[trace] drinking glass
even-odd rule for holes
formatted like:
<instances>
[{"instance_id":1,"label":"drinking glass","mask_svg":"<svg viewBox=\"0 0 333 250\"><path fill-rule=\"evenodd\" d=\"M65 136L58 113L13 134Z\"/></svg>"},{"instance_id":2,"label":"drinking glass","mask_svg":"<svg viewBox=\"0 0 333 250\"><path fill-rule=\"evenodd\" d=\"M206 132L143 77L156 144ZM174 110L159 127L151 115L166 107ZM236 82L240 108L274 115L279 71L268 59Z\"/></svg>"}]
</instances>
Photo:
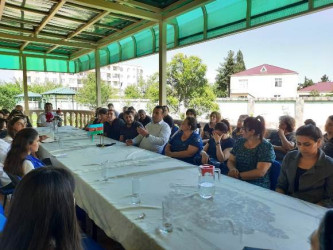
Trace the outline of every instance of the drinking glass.
<instances>
[{"instance_id":1,"label":"drinking glass","mask_svg":"<svg viewBox=\"0 0 333 250\"><path fill-rule=\"evenodd\" d=\"M141 202L140 192L141 180L137 178L132 178L132 204L135 205L140 204Z\"/></svg>"},{"instance_id":2,"label":"drinking glass","mask_svg":"<svg viewBox=\"0 0 333 250\"><path fill-rule=\"evenodd\" d=\"M169 200L165 200L163 201L162 202L162 224L160 227L160 231L164 233L169 233L173 231L172 219L172 202Z\"/></svg>"}]
</instances>

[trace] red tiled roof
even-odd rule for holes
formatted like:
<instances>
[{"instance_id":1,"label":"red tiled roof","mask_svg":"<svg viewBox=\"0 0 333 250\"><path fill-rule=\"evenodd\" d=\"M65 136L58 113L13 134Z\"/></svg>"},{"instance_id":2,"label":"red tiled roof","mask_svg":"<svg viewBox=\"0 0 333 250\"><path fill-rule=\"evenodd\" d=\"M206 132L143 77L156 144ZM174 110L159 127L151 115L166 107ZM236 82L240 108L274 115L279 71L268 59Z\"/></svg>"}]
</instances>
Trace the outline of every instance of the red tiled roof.
<instances>
[{"instance_id":1,"label":"red tiled roof","mask_svg":"<svg viewBox=\"0 0 333 250\"><path fill-rule=\"evenodd\" d=\"M309 86L299 90L299 92L310 92L315 90L319 92L332 92L333 90L333 82L320 82L310 86Z\"/></svg>"},{"instance_id":2,"label":"red tiled roof","mask_svg":"<svg viewBox=\"0 0 333 250\"><path fill-rule=\"evenodd\" d=\"M279 67L267 64L265 64L258 66L241 72L231 75L234 76L241 76L260 75L268 75L287 74L298 74L297 72ZM264 71L262 70L263 68L264 66L266 70Z\"/></svg>"}]
</instances>

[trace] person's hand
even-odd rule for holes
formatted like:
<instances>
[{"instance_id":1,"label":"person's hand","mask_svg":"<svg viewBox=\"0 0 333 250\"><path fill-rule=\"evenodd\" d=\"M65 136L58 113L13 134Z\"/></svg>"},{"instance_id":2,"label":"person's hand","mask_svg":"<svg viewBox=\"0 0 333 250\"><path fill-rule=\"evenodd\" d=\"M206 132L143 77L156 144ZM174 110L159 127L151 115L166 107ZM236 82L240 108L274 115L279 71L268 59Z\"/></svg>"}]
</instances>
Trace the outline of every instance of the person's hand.
<instances>
[{"instance_id":1,"label":"person's hand","mask_svg":"<svg viewBox=\"0 0 333 250\"><path fill-rule=\"evenodd\" d=\"M228 175L230 177L238 179L239 177L239 172L236 168L232 168L234 169L229 170Z\"/></svg>"},{"instance_id":2,"label":"person's hand","mask_svg":"<svg viewBox=\"0 0 333 250\"><path fill-rule=\"evenodd\" d=\"M212 134L213 135L213 139L214 139L216 143L220 142L223 136L223 133L222 135L218 135L214 130Z\"/></svg>"},{"instance_id":3,"label":"person's hand","mask_svg":"<svg viewBox=\"0 0 333 250\"><path fill-rule=\"evenodd\" d=\"M149 134L147 130L146 129L141 127L137 127L137 131L140 135L145 136Z\"/></svg>"},{"instance_id":4,"label":"person's hand","mask_svg":"<svg viewBox=\"0 0 333 250\"><path fill-rule=\"evenodd\" d=\"M42 141L48 139L46 138L50 138L48 136L44 135L40 136L39 135L39 140Z\"/></svg>"},{"instance_id":5,"label":"person's hand","mask_svg":"<svg viewBox=\"0 0 333 250\"><path fill-rule=\"evenodd\" d=\"M133 145L133 140L131 139L127 139L126 141L126 145L129 146Z\"/></svg>"},{"instance_id":6,"label":"person's hand","mask_svg":"<svg viewBox=\"0 0 333 250\"><path fill-rule=\"evenodd\" d=\"M201 160L202 164L208 164L209 158L209 157L206 153L202 153L202 157Z\"/></svg>"},{"instance_id":7,"label":"person's hand","mask_svg":"<svg viewBox=\"0 0 333 250\"><path fill-rule=\"evenodd\" d=\"M278 134L279 136L284 135L284 131L285 132L283 129L279 128L278 130Z\"/></svg>"}]
</instances>

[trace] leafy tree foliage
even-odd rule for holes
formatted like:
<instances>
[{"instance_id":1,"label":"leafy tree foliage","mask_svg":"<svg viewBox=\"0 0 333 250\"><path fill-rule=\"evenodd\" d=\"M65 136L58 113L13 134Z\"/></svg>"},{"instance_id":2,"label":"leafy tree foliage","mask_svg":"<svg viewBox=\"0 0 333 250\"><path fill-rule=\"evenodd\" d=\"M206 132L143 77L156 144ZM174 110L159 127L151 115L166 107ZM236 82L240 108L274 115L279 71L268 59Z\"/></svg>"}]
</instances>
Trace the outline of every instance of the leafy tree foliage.
<instances>
[{"instance_id":1,"label":"leafy tree foliage","mask_svg":"<svg viewBox=\"0 0 333 250\"><path fill-rule=\"evenodd\" d=\"M14 97L17 95L22 93L23 92L22 85L18 82L14 83L9 83L1 84L0 87L0 107L3 108L8 108L6 109L11 110L15 107L16 103L16 99Z\"/></svg>"},{"instance_id":2,"label":"leafy tree foliage","mask_svg":"<svg viewBox=\"0 0 333 250\"><path fill-rule=\"evenodd\" d=\"M330 81L328 76L325 74L321 77L321 82L329 82Z\"/></svg>"},{"instance_id":3,"label":"leafy tree foliage","mask_svg":"<svg viewBox=\"0 0 333 250\"><path fill-rule=\"evenodd\" d=\"M314 85L314 84L313 80L308 78L305 76L304 83L299 85L298 90L306 87Z\"/></svg>"},{"instance_id":4,"label":"leafy tree foliage","mask_svg":"<svg viewBox=\"0 0 333 250\"><path fill-rule=\"evenodd\" d=\"M141 95L139 87L136 85L130 85L128 86L127 86L124 92L125 96L125 98L132 99L142 98L142 95Z\"/></svg>"},{"instance_id":5,"label":"leafy tree foliage","mask_svg":"<svg viewBox=\"0 0 333 250\"><path fill-rule=\"evenodd\" d=\"M75 97L77 102L84 104L88 104L91 108L95 108L97 107L96 96L97 96L96 91L96 84L95 73L89 73L86 78L82 80L83 86L83 87L78 90L76 97ZM108 99L110 98L114 98L118 95L118 90L112 87L103 81L101 81L101 98L102 104L106 104Z\"/></svg>"},{"instance_id":6,"label":"leafy tree foliage","mask_svg":"<svg viewBox=\"0 0 333 250\"><path fill-rule=\"evenodd\" d=\"M230 96L230 83L231 75L245 70L246 69L244 61L242 52L239 50L237 53L236 58L234 55L234 51L230 50L226 58L224 58L224 63L220 63L220 64L217 70L218 73L215 79L215 81L216 81L214 86L216 95L219 97L223 97Z\"/></svg>"},{"instance_id":7,"label":"leafy tree foliage","mask_svg":"<svg viewBox=\"0 0 333 250\"><path fill-rule=\"evenodd\" d=\"M28 87L30 92L38 93L40 94L53 89L63 87L62 84L58 84L51 82L47 82L46 84L34 83L33 83Z\"/></svg>"}]
</instances>

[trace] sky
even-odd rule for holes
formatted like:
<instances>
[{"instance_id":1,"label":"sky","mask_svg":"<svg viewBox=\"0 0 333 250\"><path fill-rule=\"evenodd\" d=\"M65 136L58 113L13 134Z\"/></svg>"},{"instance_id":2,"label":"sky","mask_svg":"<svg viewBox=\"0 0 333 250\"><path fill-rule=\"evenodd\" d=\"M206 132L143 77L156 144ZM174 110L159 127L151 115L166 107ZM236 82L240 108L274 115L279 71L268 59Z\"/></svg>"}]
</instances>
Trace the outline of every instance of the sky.
<instances>
[{"instance_id":1,"label":"sky","mask_svg":"<svg viewBox=\"0 0 333 250\"><path fill-rule=\"evenodd\" d=\"M300 82L303 82L305 76L311 79L315 82L319 82L321 77L325 74L329 76L331 81L333 80L333 8L326 10L263 27L198 44L170 51L167 52L168 63L176 53L183 53L189 56L193 55L200 57L207 66L207 77L210 83L213 83L219 63L223 63L224 59L227 55L229 50L237 51L241 50L243 54L245 63L247 69L264 64L269 64L298 72ZM135 65L139 65L143 67L144 75L150 75L158 71L158 55L154 55L128 61L127 63Z\"/></svg>"},{"instance_id":2,"label":"sky","mask_svg":"<svg viewBox=\"0 0 333 250\"><path fill-rule=\"evenodd\" d=\"M315 82L319 82L321 77L325 74L329 76L331 81L333 80L333 8L321 11L263 27L198 44L170 51L167 52L168 63L176 53L183 53L189 56L193 55L201 58L203 63L207 65L207 72L206 76L211 84L213 83L216 75L216 71L220 63L224 62L229 50L237 51L241 50L243 54L245 63L247 69L264 64L269 64L299 72L299 82L303 82L305 76L311 79ZM138 65L143 68L144 76L150 75L158 71L158 55L152 55L124 62L123 64ZM1 70L0 73L0 81L10 81L13 77L13 72Z\"/></svg>"}]
</instances>

